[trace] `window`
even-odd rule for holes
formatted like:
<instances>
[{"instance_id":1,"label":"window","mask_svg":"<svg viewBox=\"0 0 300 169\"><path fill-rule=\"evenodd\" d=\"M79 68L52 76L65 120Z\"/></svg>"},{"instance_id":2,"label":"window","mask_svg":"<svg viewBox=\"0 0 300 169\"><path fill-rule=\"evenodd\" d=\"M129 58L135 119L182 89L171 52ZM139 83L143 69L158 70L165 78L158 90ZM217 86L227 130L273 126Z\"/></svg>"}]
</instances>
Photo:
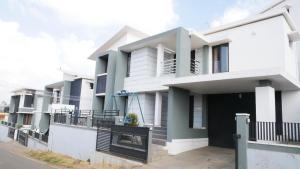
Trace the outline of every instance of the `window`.
<instances>
[{"instance_id":1,"label":"window","mask_svg":"<svg viewBox=\"0 0 300 169\"><path fill-rule=\"evenodd\" d=\"M190 96L189 101L189 128L193 128L194 124L193 126L194 122L194 96Z\"/></svg>"},{"instance_id":2,"label":"window","mask_svg":"<svg viewBox=\"0 0 300 169\"><path fill-rule=\"evenodd\" d=\"M31 123L32 115L30 114L24 114L23 121L23 125L31 125Z\"/></svg>"},{"instance_id":3,"label":"window","mask_svg":"<svg viewBox=\"0 0 300 169\"><path fill-rule=\"evenodd\" d=\"M227 42L227 44L223 44L221 45L215 46L212 48L213 66L213 73L229 72L229 46Z\"/></svg>"},{"instance_id":4,"label":"window","mask_svg":"<svg viewBox=\"0 0 300 169\"><path fill-rule=\"evenodd\" d=\"M191 65L190 69L191 73L195 73L196 71L196 67L195 54L195 50L192 50L191 53Z\"/></svg>"},{"instance_id":5,"label":"window","mask_svg":"<svg viewBox=\"0 0 300 169\"><path fill-rule=\"evenodd\" d=\"M96 93L105 93L106 89L106 77L108 76L104 75L100 75L102 76L98 76L97 79Z\"/></svg>"},{"instance_id":6,"label":"window","mask_svg":"<svg viewBox=\"0 0 300 169\"><path fill-rule=\"evenodd\" d=\"M127 68L126 77L129 77L130 76L130 72L131 58L131 53L128 53L127 64Z\"/></svg>"},{"instance_id":7,"label":"window","mask_svg":"<svg viewBox=\"0 0 300 169\"><path fill-rule=\"evenodd\" d=\"M24 107L33 107L34 100L34 96L32 95L25 95Z\"/></svg>"}]
</instances>

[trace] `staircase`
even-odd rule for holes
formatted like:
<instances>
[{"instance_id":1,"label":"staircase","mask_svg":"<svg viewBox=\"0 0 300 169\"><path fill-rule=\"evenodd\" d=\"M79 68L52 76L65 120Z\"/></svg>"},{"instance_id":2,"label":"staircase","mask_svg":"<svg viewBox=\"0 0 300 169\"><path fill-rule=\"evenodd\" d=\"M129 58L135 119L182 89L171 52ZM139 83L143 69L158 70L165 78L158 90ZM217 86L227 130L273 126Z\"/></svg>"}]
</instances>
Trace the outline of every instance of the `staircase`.
<instances>
[{"instance_id":1,"label":"staircase","mask_svg":"<svg viewBox=\"0 0 300 169\"><path fill-rule=\"evenodd\" d=\"M152 137L152 143L158 145L162 146L166 146L167 138L167 128L165 127L155 127L153 128Z\"/></svg>"}]
</instances>

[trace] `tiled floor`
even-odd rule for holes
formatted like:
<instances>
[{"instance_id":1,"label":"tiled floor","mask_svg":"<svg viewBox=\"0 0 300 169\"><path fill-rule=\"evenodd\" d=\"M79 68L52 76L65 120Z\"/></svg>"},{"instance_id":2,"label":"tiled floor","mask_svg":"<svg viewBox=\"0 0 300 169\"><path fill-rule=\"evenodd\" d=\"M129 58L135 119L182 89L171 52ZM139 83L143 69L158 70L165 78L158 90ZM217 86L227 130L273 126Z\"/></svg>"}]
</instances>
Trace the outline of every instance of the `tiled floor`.
<instances>
[{"instance_id":1,"label":"tiled floor","mask_svg":"<svg viewBox=\"0 0 300 169\"><path fill-rule=\"evenodd\" d=\"M206 148L202 148L195 150L179 154L179 155L174 156L170 156L166 155L161 157L160 159L156 159L152 162L140 168L141 169L234 169L235 165L235 158L234 151L233 149L229 149L214 147L204 147Z\"/></svg>"}]
</instances>

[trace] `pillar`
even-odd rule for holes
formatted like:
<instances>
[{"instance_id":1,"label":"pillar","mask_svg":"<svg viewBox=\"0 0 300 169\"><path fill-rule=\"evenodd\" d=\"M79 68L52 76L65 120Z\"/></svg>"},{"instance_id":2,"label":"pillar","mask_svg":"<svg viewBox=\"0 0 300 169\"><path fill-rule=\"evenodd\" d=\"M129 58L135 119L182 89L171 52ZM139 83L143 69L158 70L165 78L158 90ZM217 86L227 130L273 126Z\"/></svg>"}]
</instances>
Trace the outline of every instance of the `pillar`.
<instances>
[{"instance_id":1,"label":"pillar","mask_svg":"<svg viewBox=\"0 0 300 169\"><path fill-rule=\"evenodd\" d=\"M275 122L276 118L275 101L275 89L269 86L264 86L262 87L256 87L255 90L256 108L256 120L258 121L262 121Z\"/></svg>"},{"instance_id":2,"label":"pillar","mask_svg":"<svg viewBox=\"0 0 300 169\"><path fill-rule=\"evenodd\" d=\"M154 126L161 126L161 119L162 103L162 94L160 92L156 92L155 95L155 109L154 120L155 118L154 122Z\"/></svg>"},{"instance_id":3,"label":"pillar","mask_svg":"<svg viewBox=\"0 0 300 169\"><path fill-rule=\"evenodd\" d=\"M188 31L183 28L179 28L177 29L176 40L176 77L179 77L191 75L190 69L191 63L191 40L189 35L189 31Z\"/></svg>"},{"instance_id":4,"label":"pillar","mask_svg":"<svg viewBox=\"0 0 300 169\"><path fill-rule=\"evenodd\" d=\"M249 120L249 114L241 113L237 113L236 116L236 123L237 147L237 152L236 156L237 164L238 164L236 168L239 169L247 169L247 153L248 145L249 127L250 118Z\"/></svg>"},{"instance_id":5,"label":"pillar","mask_svg":"<svg viewBox=\"0 0 300 169\"><path fill-rule=\"evenodd\" d=\"M156 73L156 77L159 77L161 74L163 66L164 54L164 48L162 44L159 44L157 47L157 64Z\"/></svg>"}]
</instances>

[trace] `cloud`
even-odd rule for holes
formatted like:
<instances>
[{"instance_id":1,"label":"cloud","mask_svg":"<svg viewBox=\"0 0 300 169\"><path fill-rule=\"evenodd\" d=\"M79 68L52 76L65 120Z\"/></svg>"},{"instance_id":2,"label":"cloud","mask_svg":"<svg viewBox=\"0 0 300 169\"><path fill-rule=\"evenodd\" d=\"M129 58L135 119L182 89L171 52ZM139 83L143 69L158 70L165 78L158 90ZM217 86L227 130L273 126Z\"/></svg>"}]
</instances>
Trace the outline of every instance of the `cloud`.
<instances>
[{"instance_id":1,"label":"cloud","mask_svg":"<svg viewBox=\"0 0 300 169\"><path fill-rule=\"evenodd\" d=\"M226 9L225 10L222 16L220 16L213 20L210 24L211 27L217 27L222 25L225 24L237 21L245 18L256 12L257 10L262 8L264 6L272 2L274 0L237 0L234 4Z\"/></svg>"},{"instance_id":2,"label":"cloud","mask_svg":"<svg viewBox=\"0 0 300 169\"><path fill-rule=\"evenodd\" d=\"M8 100L11 90L22 87L26 87L43 89L46 84L60 80L61 74L58 70L61 67L75 71L75 72L92 74L94 71L94 63L86 59L89 54L95 49L95 45L93 41L81 40L74 35L70 35L63 38L56 38L44 32L39 33L38 36L32 37L28 36L20 31L20 25L16 22L7 22L0 20L0 44L1 48L0 53L1 62L0 69L0 100Z\"/></svg>"},{"instance_id":3,"label":"cloud","mask_svg":"<svg viewBox=\"0 0 300 169\"><path fill-rule=\"evenodd\" d=\"M45 8L55 13L64 22L69 22L74 24L78 24L91 27L106 27L120 25L129 25L144 31L148 33L156 33L165 29L169 26L174 24L178 19L178 17L174 11L174 4L172 0L130 0L126 1L120 0L75 0L49 0L37 1L33 0L29 1L27 0L22 3L30 3L32 8L34 5L38 9Z\"/></svg>"}]
</instances>

